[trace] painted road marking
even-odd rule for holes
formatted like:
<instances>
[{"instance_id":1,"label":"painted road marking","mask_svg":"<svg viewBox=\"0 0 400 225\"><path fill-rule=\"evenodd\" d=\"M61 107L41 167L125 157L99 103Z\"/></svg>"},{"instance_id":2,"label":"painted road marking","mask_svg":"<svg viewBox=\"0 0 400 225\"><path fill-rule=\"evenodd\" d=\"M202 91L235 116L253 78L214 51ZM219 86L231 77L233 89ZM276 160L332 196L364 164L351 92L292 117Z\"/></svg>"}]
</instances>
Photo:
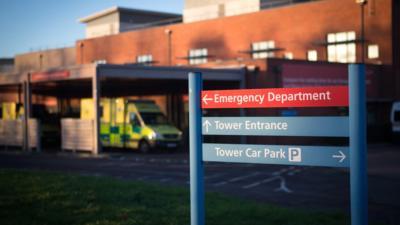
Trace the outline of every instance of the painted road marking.
<instances>
[{"instance_id":1,"label":"painted road marking","mask_svg":"<svg viewBox=\"0 0 400 225\"><path fill-rule=\"evenodd\" d=\"M285 178L281 176L273 176L260 181L256 182L246 185L242 186L242 189L248 189L256 187L263 184L269 183L273 181L278 180L280 181L280 185L278 189L277 187L274 191L279 192L277 191L282 191L287 193L291 193L294 192L287 187Z\"/></svg>"},{"instance_id":2,"label":"painted road marking","mask_svg":"<svg viewBox=\"0 0 400 225\"><path fill-rule=\"evenodd\" d=\"M292 176L296 174L297 173L299 173L303 170L299 169L294 169L296 170L293 170L287 173L287 175Z\"/></svg>"},{"instance_id":3,"label":"painted road marking","mask_svg":"<svg viewBox=\"0 0 400 225\"><path fill-rule=\"evenodd\" d=\"M281 181L280 183L280 187L274 190L275 191L277 192L282 191L288 193L293 193L293 191L288 188L287 188L285 179L283 177L279 177L280 181Z\"/></svg>"},{"instance_id":4,"label":"painted road marking","mask_svg":"<svg viewBox=\"0 0 400 225\"><path fill-rule=\"evenodd\" d=\"M217 178L225 175L225 173L218 173L213 175L207 176L206 177L205 175L204 180L207 180Z\"/></svg>"},{"instance_id":5,"label":"painted road marking","mask_svg":"<svg viewBox=\"0 0 400 225\"><path fill-rule=\"evenodd\" d=\"M278 171L272 172L271 175L276 176L278 176L284 174L286 172L288 173L286 174L292 173L293 170L300 170L293 166L289 166L291 167L284 168Z\"/></svg>"},{"instance_id":6,"label":"painted road marking","mask_svg":"<svg viewBox=\"0 0 400 225\"><path fill-rule=\"evenodd\" d=\"M135 160L137 162L143 162L144 160L145 159L141 158L136 157Z\"/></svg>"},{"instance_id":7,"label":"painted road marking","mask_svg":"<svg viewBox=\"0 0 400 225\"><path fill-rule=\"evenodd\" d=\"M221 186L226 185L226 184L235 182L246 179L252 177L262 174L259 172L255 172L247 175L235 177L230 179L226 181L224 181L218 182L213 184L213 186Z\"/></svg>"},{"instance_id":8,"label":"painted road marking","mask_svg":"<svg viewBox=\"0 0 400 225\"><path fill-rule=\"evenodd\" d=\"M248 185L242 186L243 189L247 189L255 187L265 183L267 183L275 180L278 179L279 176L273 176L275 177L271 177L257 182L252 183Z\"/></svg>"},{"instance_id":9,"label":"painted road marking","mask_svg":"<svg viewBox=\"0 0 400 225\"><path fill-rule=\"evenodd\" d=\"M246 179L250 177L256 176L260 174L260 172L256 172L246 175L233 178L227 181L231 182L235 182Z\"/></svg>"},{"instance_id":10,"label":"painted road marking","mask_svg":"<svg viewBox=\"0 0 400 225\"><path fill-rule=\"evenodd\" d=\"M212 185L214 186L218 187L216 186L221 186L226 184L229 182L223 181L221 182L219 182Z\"/></svg>"}]
</instances>

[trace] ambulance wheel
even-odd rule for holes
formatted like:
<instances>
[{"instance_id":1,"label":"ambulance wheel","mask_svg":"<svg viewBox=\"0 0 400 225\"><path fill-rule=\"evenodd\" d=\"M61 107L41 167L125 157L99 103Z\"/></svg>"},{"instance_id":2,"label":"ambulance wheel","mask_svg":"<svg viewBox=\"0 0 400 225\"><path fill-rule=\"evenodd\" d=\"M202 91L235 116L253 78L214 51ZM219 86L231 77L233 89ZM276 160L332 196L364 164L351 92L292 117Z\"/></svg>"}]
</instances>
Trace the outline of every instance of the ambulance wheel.
<instances>
[{"instance_id":1,"label":"ambulance wheel","mask_svg":"<svg viewBox=\"0 0 400 225\"><path fill-rule=\"evenodd\" d=\"M147 141L143 140L139 143L139 150L140 152L145 154L150 152L150 148L151 150L149 143Z\"/></svg>"}]
</instances>

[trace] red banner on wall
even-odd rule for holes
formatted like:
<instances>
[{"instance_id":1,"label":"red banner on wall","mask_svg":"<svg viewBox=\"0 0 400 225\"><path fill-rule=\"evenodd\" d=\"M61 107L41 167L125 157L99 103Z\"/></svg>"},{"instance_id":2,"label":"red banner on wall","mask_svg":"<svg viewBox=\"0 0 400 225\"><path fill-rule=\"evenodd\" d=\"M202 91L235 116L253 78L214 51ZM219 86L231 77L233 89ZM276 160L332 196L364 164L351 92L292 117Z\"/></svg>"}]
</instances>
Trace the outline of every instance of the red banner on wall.
<instances>
[{"instance_id":1,"label":"red banner on wall","mask_svg":"<svg viewBox=\"0 0 400 225\"><path fill-rule=\"evenodd\" d=\"M337 85L339 86L348 84L348 64L314 64L306 63L302 64L298 63L294 64L286 63L282 65L282 87L287 88L297 87L328 86L333 86ZM366 68L366 88L367 96L370 97L375 98L379 97L378 86L379 88L379 82L378 78L379 70L379 66L368 65Z\"/></svg>"},{"instance_id":2,"label":"red banner on wall","mask_svg":"<svg viewBox=\"0 0 400 225\"><path fill-rule=\"evenodd\" d=\"M70 71L66 70L61 71L43 72L36 73L32 73L31 77L31 81L40 81L55 80L68 78L70 75Z\"/></svg>"},{"instance_id":3,"label":"red banner on wall","mask_svg":"<svg viewBox=\"0 0 400 225\"><path fill-rule=\"evenodd\" d=\"M323 87L293 88L252 89L220 90L206 91L202 91L202 108L268 108L291 107L327 107L348 106L348 86L325 86Z\"/></svg>"}]
</instances>

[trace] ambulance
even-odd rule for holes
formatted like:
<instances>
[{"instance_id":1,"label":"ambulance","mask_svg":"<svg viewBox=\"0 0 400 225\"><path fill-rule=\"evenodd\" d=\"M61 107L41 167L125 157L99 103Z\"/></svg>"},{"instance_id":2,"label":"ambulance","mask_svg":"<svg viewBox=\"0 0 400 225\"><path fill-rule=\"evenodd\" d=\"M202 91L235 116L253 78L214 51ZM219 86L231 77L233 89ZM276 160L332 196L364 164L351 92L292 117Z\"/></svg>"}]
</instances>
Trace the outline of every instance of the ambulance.
<instances>
[{"instance_id":1,"label":"ambulance","mask_svg":"<svg viewBox=\"0 0 400 225\"><path fill-rule=\"evenodd\" d=\"M101 119L100 132L101 142L103 146L108 147L127 148L136 149L143 153L147 153L152 150L159 149L175 150L180 146L182 138L182 132L170 123L155 102L150 100L130 100L122 98L105 98L100 100L100 113ZM93 99L81 99L81 119L94 119L93 103Z\"/></svg>"},{"instance_id":2,"label":"ambulance","mask_svg":"<svg viewBox=\"0 0 400 225\"><path fill-rule=\"evenodd\" d=\"M24 114L22 104L13 102L2 102L1 105L0 119L7 120L11 120L22 119Z\"/></svg>"}]
</instances>

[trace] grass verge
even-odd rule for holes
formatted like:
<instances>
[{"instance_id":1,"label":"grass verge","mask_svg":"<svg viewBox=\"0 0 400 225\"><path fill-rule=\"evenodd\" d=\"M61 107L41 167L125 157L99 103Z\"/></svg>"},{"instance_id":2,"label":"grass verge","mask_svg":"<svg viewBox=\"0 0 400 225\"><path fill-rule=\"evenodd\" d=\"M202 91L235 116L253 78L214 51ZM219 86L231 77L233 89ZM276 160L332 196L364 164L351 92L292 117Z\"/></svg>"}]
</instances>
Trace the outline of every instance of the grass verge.
<instances>
[{"instance_id":1,"label":"grass verge","mask_svg":"<svg viewBox=\"0 0 400 225\"><path fill-rule=\"evenodd\" d=\"M150 225L185 225L190 224L190 208L189 191L184 188L169 187L139 182L117 180L112 178L69 175L61 173L56 173L33 171L7 170L0 170L0 224L5 225L44 224L70 225L74 224L97 225L131 224ZM206 225L257 225L261 224L282 225L340 225L349 224L348 218L344 214L334 213L311 212L293 209L289 209L228 197L209 192L206 196Z\"/></svg>"}]
</instances>

